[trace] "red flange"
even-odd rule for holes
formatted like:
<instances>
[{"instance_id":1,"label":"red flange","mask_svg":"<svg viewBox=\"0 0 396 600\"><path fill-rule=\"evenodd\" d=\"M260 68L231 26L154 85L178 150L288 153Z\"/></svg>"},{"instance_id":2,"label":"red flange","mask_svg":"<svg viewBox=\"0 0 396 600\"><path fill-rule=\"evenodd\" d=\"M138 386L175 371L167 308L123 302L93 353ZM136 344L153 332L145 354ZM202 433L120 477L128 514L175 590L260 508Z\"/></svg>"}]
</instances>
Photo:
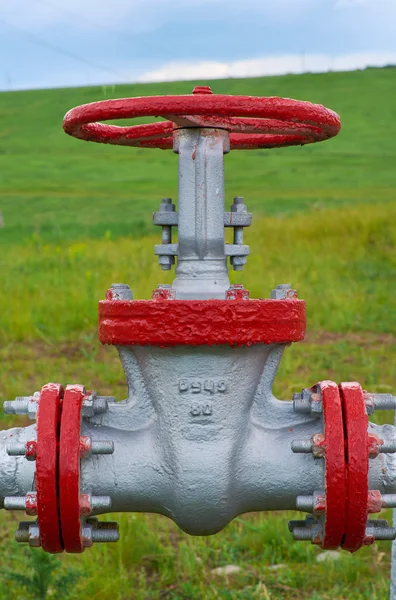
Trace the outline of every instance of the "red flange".
<instances>
[{"instance_id":1,"label":"red flange","mask_svg":"<svg viewBox=\"0 0 396 600\"><path fill-rule=\"evenodd\" d=\"M42 387L38 405L37 422L36 467L37 513L42 549L50 553L58 553L63 551L63 546L60 527L59 516L58 485L58 447L61 400L63 396L63 387L57 384L50 383Z\"/></svg>"},{"instance_id":2,"label":"red flange","mask_svg":"<svg viewBox=\"0 0 396 600\"><path fill-rule=\"evenodd\" d=\"M227 129L230 133L230 148L238 149L266 148L306 144L324 140L334 136L339 132L341 124L337 114L323 106L286 98L214 95L208 86L197 86L192 95L139 97L103 101L80 106L71 110L65 115L63 126L66 133L83 140L122 145L160 148L165 149L173 147L173 133L175 128L186 127L211 127ZM150 124L125 127L103 124L96 121L142 117L162 117L170 120Z\"/></svg>"},{"instance_id":3,"label":"red flange","mask_svg":"<svg viewBox=\"0 0 396 600\"><path fill-rule=\"evenodd\" d=\"M341 544L345 529L346 507L346 474L345 447L342 405L339 390L337 384L331 381L323 381L318 384L321 392L323 406L324 428L325 470L326 507L325 512L324 535L321 547L327 549L337 549Z\"/></svg>"},{"instance_id":4,"label":"red flange","mask_svg":"<svg viewBox=\"0 0 396 600\"><path fill-rule=\"evenodd\" d=\"M233 346L258 344L289 343L304 339L306 325L305 302L297 299L277 300L161 300L104 300L99 303L99 339L103 344L124 345L153 345L164 346L187 345L214 345L227 344Z\"/></svg>"},{"instance_id":5,"label":"red flange","mask_svg":"<svg viewBox=\"0 0 396 600\"><path fill-rule=\"evenodd\" d=\"M368 459L369 442L368 435L368 421L363 391L360 385L355 382L340 383L340 389L343 406L347 447L347 497L346 532L342 547L350 552L354 552L363 546L366 542L366 527L369 508L369 498L368 475L369 466Z\"/></svg>"},{"instance_id":6,"label":"red flange","mask_svg":"<svg viewBox=\"0 0 396 600\"><path fill-rule=\"evenodd\" d=\"M82 403L86 392L82 385L68 385L64 394L60 435L59 470L59 481L60 515L64 548L69 553L81 553L84 549L81 534L80 511L80 435Z\"/></svg>"}]
</instances>

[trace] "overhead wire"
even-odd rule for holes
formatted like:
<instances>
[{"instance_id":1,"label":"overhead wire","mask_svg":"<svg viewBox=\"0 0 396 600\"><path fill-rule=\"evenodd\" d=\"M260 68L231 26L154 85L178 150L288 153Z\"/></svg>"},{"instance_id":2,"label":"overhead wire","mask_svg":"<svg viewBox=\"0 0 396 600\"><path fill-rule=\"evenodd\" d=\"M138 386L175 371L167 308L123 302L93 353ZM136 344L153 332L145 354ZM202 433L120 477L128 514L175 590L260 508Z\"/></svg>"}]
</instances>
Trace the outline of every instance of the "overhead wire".
<instances>
[{"instance_id":1,"label":"overhead wire","mask_svg":"<svg viewBox=\"0 0 396 600\"><path fill-rule=\"evenodd\" d=\"M31 32L7 21L4 17L0 17L0 23L3 23L7 27L16 31L22 36L36 44L51 50L55 52L99 70L105 71L119 77L124 78L122 74L111 68L86 58L82 55L71 52L46 40Z\"/></svg>"}]
</instances>

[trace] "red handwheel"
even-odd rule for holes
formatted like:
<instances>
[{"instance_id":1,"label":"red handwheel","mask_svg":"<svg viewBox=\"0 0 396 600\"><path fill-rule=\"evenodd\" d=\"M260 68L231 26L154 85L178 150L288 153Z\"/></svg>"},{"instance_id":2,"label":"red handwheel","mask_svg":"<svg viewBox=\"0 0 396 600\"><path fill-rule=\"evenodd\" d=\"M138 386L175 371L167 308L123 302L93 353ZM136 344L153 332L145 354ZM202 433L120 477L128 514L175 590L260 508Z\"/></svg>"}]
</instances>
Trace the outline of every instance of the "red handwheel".
<instances>
[{"instance_id":1,"label":"red handwheel","mask_svg":"<svg viewBox=\"0 0 396 600\"><path fill-rule=\"evenodd\" d=\"M236 96L213 94L209 86L196 86L191 95L142 97L107 100L84 105L72 109L65 115L63 126L66 133L82 140L121 145L168 149L173 147L173 133L176 129L186 127L205 127L226 129L230 132L230 149L243 149L268 148L307 144L322 141L337 135L341 126L339 117L336 113L320 105L286 98L267 97ZM122 127L98 122L119 119L141 118L142 117L161 117L167 120L149 124Z\"/></svg>"}]
</instances>

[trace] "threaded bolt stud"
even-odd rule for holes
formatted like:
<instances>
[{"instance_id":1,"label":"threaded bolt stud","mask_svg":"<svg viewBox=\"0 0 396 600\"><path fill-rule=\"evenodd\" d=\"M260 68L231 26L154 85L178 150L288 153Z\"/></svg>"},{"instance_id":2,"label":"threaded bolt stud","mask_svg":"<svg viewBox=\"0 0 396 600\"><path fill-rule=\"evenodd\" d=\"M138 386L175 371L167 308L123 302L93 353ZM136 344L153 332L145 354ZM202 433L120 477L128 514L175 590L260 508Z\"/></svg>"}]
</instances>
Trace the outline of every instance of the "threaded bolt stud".
<instances>
[{"instance_id":1,"label":"threaded bolt stud","mask_svg":"<svg viewBox=\"0 0 396 600\"><path fill-rule=\"evenodd\" d=\"M291 448L293 453L312 453L313 445L312 446L312 441L311 439L309 440L293 440L291 444Z\"/></svg>"},{"instance_id":2,"label":"threaded bolt stud","mask_svg":"<svg viewBox=\"0 0 396 600\"><path fill-rule=\"evenodd\" d=\"M118 524L112 523L110 524L114 527L108 528L109 527L104 528L100 527L93 529L92 534L92 542L105 543L111 542L112 543L119 541L119 535ZM116 527L113 526L116 525ZM99 524L102 525L104 524Z\"/></svg>"},{"instance_id":3,"label":"threaded bolt stud","mask_svg":"<svg viewBox=\"0 0 396 600\"><path fill-rule=\"evenodd\" d=\"M114 441L102 440L100 441L92 441L91 446L91 454L96 455L100 455L104 454L108 455L114 453Z\"/></svg>"},{"instance_id":4,"label":"threaded bolt stud","mask_svg":"<svg viewBox=\"0 0 396 600\"><path fill-rule=\"evenodd\" d=\"M91 501L91 509L94 510L110 510L112 505L112 501L110 496L92 496Z\"/></svg>"},{"instance_id":5,"label":"threaded bolt stud","mask_svg":"<svg viewBox=\"0 0 396 600\"><path fill-rule=\"evenodd\" d=\"M366 537L372 537L376 540L394 540L396 537L396 529L392 527L366 527Z\"/></svg>"},{"instance_id":6,"label":"threaded bolt stud","mask_svg":"<svg viewBox=\"0 0 396 600\"><path fill-rule=\"evenodd\" d=\"M12 401L5 401L3 405L4 413L7 414L14 414L23 415L27 414L29 401L29 398L25 398Z\"/></svg>"},{"instance_id":7,"label":"threaded bolt stud","mask_svg":"<svg viewBox=\"0 0 396 600\"><path fill-rule=\"evenodd\" d=\"M4 497L4 509L7 510L26 510L26 497L24 496L12 496L8 497Z\"/></svg>"},{"instance_id":8,"label":"threaded bolt stud","mask_svg":"<svg viewBox=\"0 0 396 600\"><path fill-rule=\"evenodd\" d=\"M294 540L299 541L312 541L317 534L317 532L310 528L306 527L297 527L292 530L292 535Z\"/></svg>"},{"instance_id":9,"label":"threaded bolt stud","mask_svg":"<svg viewBox=\"0 0 396 600\"><path fill-rule=\"evenodd\" d=\"M296 509L302 511L310 513L312 513L314 509L314 498L311 494L307 496L298 496L296 499Z\"/></svg>"},{"instance_id":10,"label":"threaded bolt stud","mask_svg":"<svg viewBox=\"0 0 396 600\"><path fill-rule=\"evenodd\" d=\"M15 442L11 442L7 444L6 450L8 455L11 456L25 456L26 454L26 445L25 443Z\"/></svg>"}]
</instances>

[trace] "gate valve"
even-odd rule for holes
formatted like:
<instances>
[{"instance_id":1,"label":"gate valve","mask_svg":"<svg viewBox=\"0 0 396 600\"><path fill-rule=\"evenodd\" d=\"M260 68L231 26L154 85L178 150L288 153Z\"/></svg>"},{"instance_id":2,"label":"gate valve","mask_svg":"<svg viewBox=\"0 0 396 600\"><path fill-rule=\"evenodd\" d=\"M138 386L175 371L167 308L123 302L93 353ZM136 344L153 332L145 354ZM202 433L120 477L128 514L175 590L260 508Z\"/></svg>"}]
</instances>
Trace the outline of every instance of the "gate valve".
<instances>
[{"instance_id":1,"label":"gate valve","mask_svg":"<svg viewBox=\"0 0 396 600\"><path fill-rule=\"evenodd\" d=\"M380 426L367 422L374 410L396 408L395 396L365 392L357 382L339 384L325 379L282 402L273 396L272 387L285 347L304 338L306 322L305 303L290 284L278 284L266 299L252 299L242 284L230 285L227 262L236 271L243 269L250 251L243 231L253 223L243 196L235 195L229 210L225 212L224 155L233 150L282 147L323 141L336 135L341 127L337 114L322 106L285 98L214 95L208 86L197 86L190 95L107 100L74 108L64 116L65 132L82 140L147 148L172 149L178 156L178 202L165 194L152 220L162 231L161 241L154 250L163 271L176 267L173 284L159 284L149 300L135 300L129 284L113 283L99 305L99 340L117 347L128 385L128 397L120 402L88 392L80 384L66 387L49 383L37 394L4 403L7 414L28 414L37 424L1 433L0 495L7 510L23 510L38 520L21 523L15 538L50 552L81 552L95 542L116 541L119 536L117 523L99 522L95 515L112 511L149 512L166 515L191 535L209 535L218 532L240 513L264 510L294 510L309 514L303 519L288 523L295 540L307 540L326 549L340 548L353 552L377 539L395 539L396 529L369 515L396 505L396 431L392 425ZM120 126L99 122L144 117L162 117L156 123ZM225 228L233 228L232 244L225 243ZM172 236L174 227L178 228L177 243Z\"/></svg>"}]
</instances>

